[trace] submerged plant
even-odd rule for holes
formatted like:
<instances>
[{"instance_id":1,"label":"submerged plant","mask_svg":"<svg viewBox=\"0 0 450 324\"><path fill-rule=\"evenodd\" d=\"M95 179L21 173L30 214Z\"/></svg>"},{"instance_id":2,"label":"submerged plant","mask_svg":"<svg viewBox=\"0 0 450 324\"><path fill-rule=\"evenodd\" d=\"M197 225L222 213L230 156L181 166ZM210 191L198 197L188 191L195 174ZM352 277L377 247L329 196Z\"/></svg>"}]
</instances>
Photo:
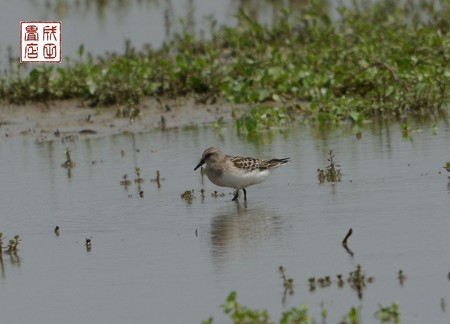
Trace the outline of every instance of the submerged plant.
<instances>
[{"instance_id":1,"label":"submerged plant","mask_svg":"<svg viewBox=\"0 0 450 324\"><path fill-rule=\"evenodd\" d=\"M328 152L329 159L328 157L329 164L326 169L320 169L320 167L317 171L318 175L318 179L320 183L329 182L340 182L342 177L342 174L340 168L339 170L340 165L337 165L334 160L335 155L333 153L333 149Z\"/></svg>"}]
</instances>

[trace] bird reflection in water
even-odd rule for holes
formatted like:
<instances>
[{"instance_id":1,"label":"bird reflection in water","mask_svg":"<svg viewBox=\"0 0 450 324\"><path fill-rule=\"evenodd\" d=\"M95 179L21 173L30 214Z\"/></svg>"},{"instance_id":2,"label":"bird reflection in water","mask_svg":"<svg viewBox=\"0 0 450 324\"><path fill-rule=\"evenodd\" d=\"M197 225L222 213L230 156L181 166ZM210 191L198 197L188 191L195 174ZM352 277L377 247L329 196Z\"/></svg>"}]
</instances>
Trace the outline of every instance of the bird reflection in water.
<instances>
[{"instance_id":1,"label":"bird reflection in water","mask_svg":"<svg viewBox=\"0 0 450 324\"><path fill-rule=\"evenodd\" d=\"M212 218L211 227L211 232L212 254L215 260L219 262L225 261L229 259L244 257L249 253L260 247L262 242L276 236L281 233L282 227L282 219L273 208L255 207L247 208L246 204L238 204L236 205L228 205L225 210L218 211L216 215Z\"/></svg>"}]
</instances>

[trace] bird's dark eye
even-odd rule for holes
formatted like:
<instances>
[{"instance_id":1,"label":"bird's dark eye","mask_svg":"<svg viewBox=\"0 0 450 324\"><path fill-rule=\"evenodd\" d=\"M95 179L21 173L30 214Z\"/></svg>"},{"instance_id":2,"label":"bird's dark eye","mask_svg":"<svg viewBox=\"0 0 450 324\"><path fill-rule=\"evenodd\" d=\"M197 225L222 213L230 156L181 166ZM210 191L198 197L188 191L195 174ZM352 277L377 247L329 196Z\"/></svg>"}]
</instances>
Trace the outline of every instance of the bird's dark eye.
<instances>
[{"instance_id":1,"label":"bird's dark eye","mask_svg":"<svg viewBox=\"0 0 450 324\"><path fill-rule=\"evenodd\" d=\"M207 153L209 154L206 154L204 158L207 159L211 157L212 153Z\"/></svg>"}]
</instances>

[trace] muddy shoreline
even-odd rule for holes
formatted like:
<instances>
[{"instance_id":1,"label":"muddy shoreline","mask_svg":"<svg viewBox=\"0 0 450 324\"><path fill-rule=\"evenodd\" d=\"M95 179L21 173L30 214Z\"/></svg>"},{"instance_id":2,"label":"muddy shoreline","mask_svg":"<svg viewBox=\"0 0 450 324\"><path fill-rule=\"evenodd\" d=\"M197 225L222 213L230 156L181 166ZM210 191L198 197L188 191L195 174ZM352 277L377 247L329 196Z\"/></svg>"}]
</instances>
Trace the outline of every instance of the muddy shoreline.
<instances>
[{"instance_id":1,"label":"muddy shoreline","mask_svg":"<svg viewBox=\"0 0 450 324\"><path fill-rule=\"evenodd\" d=\"M220 118L225 122L232 121L232 105L225 102L209 105L197 104L193 98L180 98L176 100L165 100L162 104L154 99L148 99L138 107L140 111L138 116L134 118L117 116L117 111L127 109L127 106L118 106L98 108L83 107L80 101L73 100L69 101L58 101L47 104L39 103L24 105L0 105L0 137L4 139L26 137L34 138L38 141L45 141L70 139L82 137L98 137L114 135L126 132L137 133L159 128L174 128L192 126L201 126L213 123ZM234 106L234 109L245 110L245 108Z\"/></svg>"}]
</instances>

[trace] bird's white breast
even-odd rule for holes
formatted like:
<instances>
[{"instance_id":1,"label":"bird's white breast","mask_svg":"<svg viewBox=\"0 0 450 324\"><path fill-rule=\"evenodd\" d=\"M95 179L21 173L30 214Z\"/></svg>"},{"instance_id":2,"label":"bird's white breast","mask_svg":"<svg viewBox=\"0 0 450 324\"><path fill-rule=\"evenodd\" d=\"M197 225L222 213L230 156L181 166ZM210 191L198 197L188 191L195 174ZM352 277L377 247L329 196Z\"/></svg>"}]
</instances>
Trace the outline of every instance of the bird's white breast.
<instances>
[{"instance_id":1,"label":"bird's white breast","mask_svg":"<svg viewBox=\"0 0 450 324\"><path fill-rule=\"evenodd\" d=\"M262 182L267 178L269 174L269 170L255 170L248 172L243 171L233 172L224 172L220 175L216 175L218 174L213 172L208 172L207 168L206 172L209 179L214 184L219 186L240 189Z\"/></svg>"}]
</instances>

